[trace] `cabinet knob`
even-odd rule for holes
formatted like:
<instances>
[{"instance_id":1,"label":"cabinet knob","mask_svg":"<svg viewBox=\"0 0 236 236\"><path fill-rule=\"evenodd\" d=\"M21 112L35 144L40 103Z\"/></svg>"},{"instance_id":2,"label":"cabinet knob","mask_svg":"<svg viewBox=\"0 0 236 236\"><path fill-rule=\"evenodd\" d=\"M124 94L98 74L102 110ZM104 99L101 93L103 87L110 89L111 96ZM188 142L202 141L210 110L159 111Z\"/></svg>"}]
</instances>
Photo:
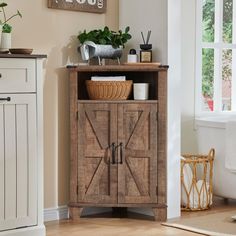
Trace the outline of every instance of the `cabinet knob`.
<instances>
[{"instance_id":1,"label":"cabinet knob","mask_svg":"<svg viewBox=\"0 0 236 236\"><path fill-rule=\"evenodd\" d=\"M11 101L11 98L9 97L5 98L0 98L0 101Z\"/></svg>"},{"instance_id":2,"label":"cabinet knob","mask_svg":"<svg viewBox=\"0 0 236 236\"><path fill-rule=\"evenodd\" d=\"M2 77L2 73L0 73L0 80Z\"/></svg>"}]
</instances>

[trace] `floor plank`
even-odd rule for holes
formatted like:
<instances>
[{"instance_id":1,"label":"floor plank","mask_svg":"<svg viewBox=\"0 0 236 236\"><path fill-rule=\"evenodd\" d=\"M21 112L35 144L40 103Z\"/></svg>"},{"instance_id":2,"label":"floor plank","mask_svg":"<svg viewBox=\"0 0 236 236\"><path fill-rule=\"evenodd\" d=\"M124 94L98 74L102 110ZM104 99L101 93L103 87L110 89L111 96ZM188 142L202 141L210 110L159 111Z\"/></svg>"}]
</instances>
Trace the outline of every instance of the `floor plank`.
<instances>
[{"instance_id":1,"label":"floor plank","mask_svg":"<svg viewBox=\"0 0 236 236\"><path fill-rule=\"evenodd\" d=\"M117 214L108 213L90 216L86 216L77 221L65 220L61 221L57 221L46 223L47 236L76 236L80 235L85 236L139 236L155 236L159 235L163 236L167 236L171 235L176 236L191 236L200 235L193 233L173 228L163 226L159 223L154 221L152 217L129 212L125 212L123 216L119 211L117 216ZM199 212L183 212L181 217L195 217L200 215L204 215L225 211L232 209L236 209L236 201L225 202L222 200L216 200L214 207L210 210Z\"/></svg>"},{"instance_id":2,"label":"floor plank","mask_svg":"<svg viewBox=\"0 0 236 236\"><path fill-rule=\"evenodd\" d=\"M162 226L158 223L151 221L127 219L122 219L114 218L110 219L106 218L91 219L87 219L83 218L82 220L71 222L73 221L64 221L47 224L47 236L67 236L65 235L72 236L82 235L85 236L94 236L92 235L101 236L132 236L130 235L139 236L147 236L168 235L185 236L198 235L192 233L183 231L176 229Z\"/></svg>"}]
</instances>

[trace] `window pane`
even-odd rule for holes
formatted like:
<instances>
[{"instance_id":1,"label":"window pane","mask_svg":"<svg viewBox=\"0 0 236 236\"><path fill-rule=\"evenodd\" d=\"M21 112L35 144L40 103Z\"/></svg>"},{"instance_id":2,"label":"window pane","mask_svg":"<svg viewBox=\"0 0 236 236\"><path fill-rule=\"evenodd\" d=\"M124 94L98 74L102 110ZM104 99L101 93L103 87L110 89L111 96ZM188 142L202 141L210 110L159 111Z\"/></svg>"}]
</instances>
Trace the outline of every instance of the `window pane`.
<instances>
[{"instance_id":1,"label":"window pane","mask_svg":"<svg viewBox=\"0 0 236 236\"><path fill-rule=\"evenodd\" d=\"M225 111L230 111L231 109L231 91L232 73L232 50L230 49L224 49L222 52L222 110Z\"/></svg>"},{"instance_id":2,"label":"window pane","mask_svg":"<svg viewBox=\"0 0 236 236\"><path fill-rule=\"evenodd\" d=\"M213 49L206 48L202 49L202 99L202 110L205 111L211 111L215 110L213 108L214 104L213 102L214 82L214 49Z\"/></svg>"},{"instance_id":3,"label":"window pane","mask_svg":"<svg viewBox=\"0 0 236 236\"><path fill-rule=\"evenodd\" d=\"M202 20L203 38L203 42L214 42L214 38L215 28L214 30L215 24L215 0L203 0L203 13Z\"/></svg>"},{"instance_id":4,"label":"window pane","mask_svg":"<svg viewBox=\"0 0 236 236\"><path fill-rule=\"evenodd\" d=\"M224 0L223 3L224 3L223 12L223 42L228 43L232 43L232 28L233 10L233 0Z\"/></svg>"}]
</instances>

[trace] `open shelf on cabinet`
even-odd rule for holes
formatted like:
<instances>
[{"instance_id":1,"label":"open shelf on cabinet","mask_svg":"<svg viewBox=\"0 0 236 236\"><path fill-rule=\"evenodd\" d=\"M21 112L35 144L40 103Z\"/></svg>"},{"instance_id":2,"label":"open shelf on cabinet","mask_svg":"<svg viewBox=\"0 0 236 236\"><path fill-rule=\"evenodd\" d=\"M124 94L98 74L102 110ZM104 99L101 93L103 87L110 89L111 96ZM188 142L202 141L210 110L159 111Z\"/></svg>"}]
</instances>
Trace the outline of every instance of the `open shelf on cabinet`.
<instances>
[{"instance_id":1,"label":"open shelf on cabinet","mask_svg":"<svg viewBox=\"0 0 236 236\"><path fill-rule=\"evenodd\" d=\"M156 100L78 100L78 103L91 103L89 104L95 103L93 104L98 103L115 103L120 104L118 103L122 104L126 103L133 104L148 104L146 103L151 104L156 104L159 102Z\"/></svg>"},{"instance_id":2,"label":"open shelf on cabinet","mask_svg":"<svg viewBox=\"0 0 236 236\"><path fill-rule=\"evenodd\" d=\"M78 100L89 100L88 94L86 88L86 80L90 80L92 76L125 76L127 80L131 80L135 83L149 83L149 100L158 100L158 76L159 72L167 71L167 68L163 68L155 65L133 66L123 65L121 66L83 66L72 68L69 70L77 73L78 81L77 83L78 87ZM133 100L133 95L131 95L130 99Z\"/></svg>"}]
</instances>

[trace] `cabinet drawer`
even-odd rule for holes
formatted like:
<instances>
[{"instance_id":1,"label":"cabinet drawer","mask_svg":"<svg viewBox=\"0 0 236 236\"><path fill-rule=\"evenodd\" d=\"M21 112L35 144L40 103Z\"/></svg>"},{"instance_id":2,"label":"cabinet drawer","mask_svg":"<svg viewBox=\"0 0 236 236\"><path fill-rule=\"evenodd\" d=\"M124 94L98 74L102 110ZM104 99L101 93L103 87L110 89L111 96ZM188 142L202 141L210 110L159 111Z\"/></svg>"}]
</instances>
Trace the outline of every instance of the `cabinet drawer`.
<instances>
[{"instance_id":1,"label":"cabinet drawer","mask_svg":"<svg viewBox=\"0 0 236 236\"><path fill-rule=\"evenodd\" d=\"M0 93L14 93L31 92L35 92L36 90L36 82L35 67L36 69L35 60L33 59L15 59L3 58L5 59L0 59Z\"/></svg>"}]
</instances>

